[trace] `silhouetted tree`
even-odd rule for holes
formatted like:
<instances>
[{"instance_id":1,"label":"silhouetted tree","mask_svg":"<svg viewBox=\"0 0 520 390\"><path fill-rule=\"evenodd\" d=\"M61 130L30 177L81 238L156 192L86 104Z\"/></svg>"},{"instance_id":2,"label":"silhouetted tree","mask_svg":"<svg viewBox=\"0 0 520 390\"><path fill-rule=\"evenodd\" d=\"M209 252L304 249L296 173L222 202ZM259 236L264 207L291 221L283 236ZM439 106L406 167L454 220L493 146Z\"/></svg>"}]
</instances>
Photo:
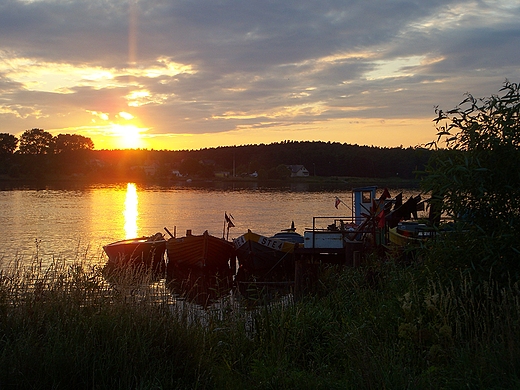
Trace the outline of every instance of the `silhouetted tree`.
<instances>
[{"instance_id":1,"label":"silhouetted tree","mask_svg":"<svg viewBox=\"0 0 520 390\"><path fill-rule=\"evenodd\" d=\"M273 179L276 179L285 180L291 177L291 172L290 170L286 165L280 164L270 172L269 177Z\"/></svg>"},{"instance_id":2,"label":"silhouetted tree","mask_svg":"<svg viewBox=\"0 0 520 390\"><path fill-rule=\"evenodd\" d=\"M53 143L53 138L52 134L43 130L43 129L34 128L30 130L26 130L20 137L19 152L22 154L31 154L36 155L49 153L52 149Z\"/></svg>"},{"instance_id":3,"label":"silhouetted tree","mask_svg":"<svg viewBox=\"0 0 520 390\"><path fill-rule=\"evenodd\" d=\"M507 82L501 90L503 96L493 96L482 99L477 99L470 95L456 108L447 112L437 109L438 141L431 144L435 147L440 140L446 140L446 147L435 154L426 169L427 176L422 183L424 190L435 195L434 209L440 214L447 214L453 218L461 228L463 238L451 248L454 256L450 256L454 267L477 271L481 277L488 278L491 274L505 282L511 277L514 281L520 279L520 246L518 238L520 234L520 85Z\"/></svg>"},{"instance_id":4,"label":"silhouetted tree","mask_svg":"<svg viewBox=\"0 0 520 390\"><path fill-rule=\"evenodd\" d=\"M65 152L81 150L90 150L94 149L94 145L93 141L89 138L81 135L71 134L58 134L54 139L54 152L59 154Z\"/></svg>"},{"instance_id":5,"label":"silhouetted tree","mask_svg":"<svg viewBox=\"0 0 520 390\"><path fill-rule=\"evenodd\" d=\"M0 133L0 155L12 155L15 151L17 147L19 142L18 138L11 134L5 133Z\"/></svg>"},{"instance_id":6,"label":"silhouetted tree","mask_svg":"<svg viewBox=\"0 0 520 390\"><path fill-rule=\"evenodd\" d=\"M202 166L199 162L199 161L193 158L185 158L181 163L179 168L179 172L183 175L197 175L201 172L202 168Z\"/></svg>"}]
</instances>

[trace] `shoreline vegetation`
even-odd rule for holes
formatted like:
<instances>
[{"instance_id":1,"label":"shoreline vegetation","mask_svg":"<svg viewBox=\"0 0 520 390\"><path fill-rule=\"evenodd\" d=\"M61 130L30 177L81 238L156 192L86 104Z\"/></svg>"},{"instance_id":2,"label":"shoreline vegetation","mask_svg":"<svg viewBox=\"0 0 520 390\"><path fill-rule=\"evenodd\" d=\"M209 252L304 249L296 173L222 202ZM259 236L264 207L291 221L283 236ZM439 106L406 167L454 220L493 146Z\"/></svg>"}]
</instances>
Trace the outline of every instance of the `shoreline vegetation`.
<instances>
[{"instance_id":1,"label":"shoreline vegetation","mask_svg":"<svg viewBox=\"0 0 520 390\"><path fill-rule=\"evenodd\" d=\"M25 267L19 259L4 259L0 279L0 388L73 389L155 389L273 389L416 388L519 388L519 355L520 290L516 284L503 287L483 282L477 290L470 277L459 275L448 281L421 263L407 266L390 257L383 261L375 257L360 268L321 267L318 281L306 295L294 303L289 294L282 300L244 302L240 297L224 297L215 305L204 309L184 301L174 302L165 286L145 274L119 274L115 285L107 283L101 267L89 264L89 260L56 259L46 270L36 256Z\"/></svg>"},{"instance_id":2,"label":"shoreline vegetation","mask_svg":"<svg viewBox=\"0 0 520 390\"><path fill-rule=\"evenodd\" d=\"M434 151L422 147L410 148L384 148L316 141L310 142L285 141L280 143L222 147L198 150L175 151L163 150L94 150L92 145L83 140L75 142L58 142L67 140L67 135L54 136L41 129L31 129L22 135L18 149L16 137L0 132L0 174L4 181L21 179L45 181L54 180L76 180L109 183L125 181L149 183L182 181L188 179L195 181L257 180L262 182L296 180L335 180L347 178L390 179L416 180L416 172L423 170Z\"/></svg>"}]
</instances>

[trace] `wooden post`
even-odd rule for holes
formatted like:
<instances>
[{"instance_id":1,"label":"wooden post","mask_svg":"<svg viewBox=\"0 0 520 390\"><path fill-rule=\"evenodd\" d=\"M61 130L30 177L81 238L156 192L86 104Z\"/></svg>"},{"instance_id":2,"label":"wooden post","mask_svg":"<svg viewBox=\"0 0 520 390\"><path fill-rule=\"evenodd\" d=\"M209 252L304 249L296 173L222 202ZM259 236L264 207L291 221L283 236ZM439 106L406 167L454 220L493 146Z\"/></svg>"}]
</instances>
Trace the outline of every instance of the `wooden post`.
<instances>
[{"instance_id":1,"label":"wooden post","mask_svg":"<svg viewBox=\"0 0 520 390\"><path fill-rule=\"evenodd\" d=\"M353 266L356 267L360 266L361 258L361 252L359 251L353 251Z\"/></svg>"},{"instance_id":2,"label":"wooden post","mask_svg":"<svg viewBox=\"0 0 520 390\"><path fill-rule=\"evenodd\" d=\"M302 293L302 287L303 279L302 270L303 266L302 262L303 256L300 254L293 253L294 259L295 268L294 283L294 300L297 301L301 299Z\"/></svg>"}]
</instances>

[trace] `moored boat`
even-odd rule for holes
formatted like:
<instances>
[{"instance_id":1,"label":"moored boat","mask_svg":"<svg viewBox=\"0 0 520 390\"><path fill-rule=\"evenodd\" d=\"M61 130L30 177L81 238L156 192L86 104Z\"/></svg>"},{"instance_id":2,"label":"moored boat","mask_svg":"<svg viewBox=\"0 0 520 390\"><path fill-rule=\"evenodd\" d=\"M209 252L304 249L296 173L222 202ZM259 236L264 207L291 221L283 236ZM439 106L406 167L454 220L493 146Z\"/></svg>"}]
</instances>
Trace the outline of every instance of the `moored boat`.
<instances>
[{"instance_id":1,"label":"moored boat","mask_svg":"<svg viewBox=\"0 0 520 390\"><path fill-rule=\"evenodd\" d=\"M235 247L239 264L239 269L247 270L248 273L259 276L263 276L268 273L278 271L287 272L294 271L294 260L292 254L297 244L303 244L303 237L294 231L283 231L270 237L261 235L248 230L249 231L234 240Z\"/></svg>"},{"instance_id":2,"label":"moored boat","mask_svg":"<svg viewBox=\"0 0 520 390\"><path fill-rule=\"evenodd\" d=\"M215 273L220 272L222 275L233 274L235 269L235 256L233 244L230 241L210 235L207 230L201 235L194 235L188 230L186 236L178 238L172 237L166 243L166 247L168 262L167 267L168 275L172 275L176 267L185 268L193 268Z\"/></svg>"},{"instance_id":3,"label":"moored boat","mask_svg":"<svg viewBox=\"0 0 520 390\"><path fill-rule=\"evenodd\" d=\"M164 270L165 264L164 259L164 255L166 248L166 241L164 237L160 232L152 236L145 236L138 238L127 239L114 242L104 246L103 248L109 259L106 266L115 267L139 267L147 270L151 270L160 272Z\"/></svg>"},{"instance_id":4,"label":"moored boat","mask_svg":"<svg viewBox=\"0 0 520 390\"><path fill-rule=\"evenodd\" d=\"M434 237L435 231L431 228L430 228L425 224L417 222L399 222L397 226L388 229L389 239L390 243L402 247L413 245L419 245L425 241Z\"/></svg>"},{"instance_id":5,"label":"moored boat","mask_svg":"<svg viewBox=\"0 0 520 390\"><path fill-rule=\"evenodd\" d=\"M293 221L290 228L281 230L281 231L273 235L272 238L284 241L293 242L293 243L302 244L304 243L304 238L301 234L297 233L295 228L294 221Z\"/></svg>"}]
</instances>

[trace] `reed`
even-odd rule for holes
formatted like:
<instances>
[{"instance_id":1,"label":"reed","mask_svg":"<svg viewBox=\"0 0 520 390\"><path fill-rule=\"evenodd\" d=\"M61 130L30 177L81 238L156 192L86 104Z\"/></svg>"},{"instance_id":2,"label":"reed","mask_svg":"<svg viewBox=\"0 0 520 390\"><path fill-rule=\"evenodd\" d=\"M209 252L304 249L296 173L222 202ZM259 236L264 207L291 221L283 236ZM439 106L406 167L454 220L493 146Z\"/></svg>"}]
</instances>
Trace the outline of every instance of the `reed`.
<instances>
[{"instance_id":1,"label":"reed","mask_svg":"<svg viewBox=\"0 0 520 390\"><path fill-rule=\"evenodd\" d=\"M136 280L134 272L119 274L118 285L107 283L101 267L56 260L44 270L36 262L24 267L18 261L4 268L0 274L0 388L110 388L114 389L149 388L188 388L198 382L203 388L209 381L212 365L207 359L204 332L200 327L187 324L178 314L169 310L166 298L158 300L152 284L142 282L146 277Z\"/></svg>"},{"instance_id":2,"label":"reed","mask_svg":"<svg viewBox=\"0 0 520 390\"><path fill-rule=\"evenodd\" d=\"M228 349L222 359L235 364L227 366L235 387L225 384L229 388L373 388L456 388L468 386L478 388L517 388L519 384L520 361L519 334L520 307L518 286L500 287L492 282L476 290L472 281L461 275L460 281L446 285L422 267L404 269L391 263L380 265L378 282L374 285L374 268L351 269L341 272L328 270L318 293L290 306L265 306L254 314L253 331L248 337L241 330L230 336L237 347Z\"/></svg>"},{"instance_id":3,"label":"reed","mask_svg":"<svg viewBox=\"0 0 520 390\"><path fill-rule=\"evenodd\" d=\"M406 268L391 262L374 261L365 267L353 269L323 267L313 293L294 303L288 295L268 304L259 298L257 305L243 304L237 296L225 297L205 308L187 301L175 301L163 280L147 274L127 271L109 276L87 259L80 261L55 260L46 268L36 259L29 262L18 260L3 265L0 274L0 388L98 388L123 389L174 388L183 389L202 388L250 389L293 388L311 389L379 388L518 388L520 384L520 292L517 285L500 286L490 281L475 288L475 283L466 276L447 282L421 265Z\"/></svg>"}]
</instances>

